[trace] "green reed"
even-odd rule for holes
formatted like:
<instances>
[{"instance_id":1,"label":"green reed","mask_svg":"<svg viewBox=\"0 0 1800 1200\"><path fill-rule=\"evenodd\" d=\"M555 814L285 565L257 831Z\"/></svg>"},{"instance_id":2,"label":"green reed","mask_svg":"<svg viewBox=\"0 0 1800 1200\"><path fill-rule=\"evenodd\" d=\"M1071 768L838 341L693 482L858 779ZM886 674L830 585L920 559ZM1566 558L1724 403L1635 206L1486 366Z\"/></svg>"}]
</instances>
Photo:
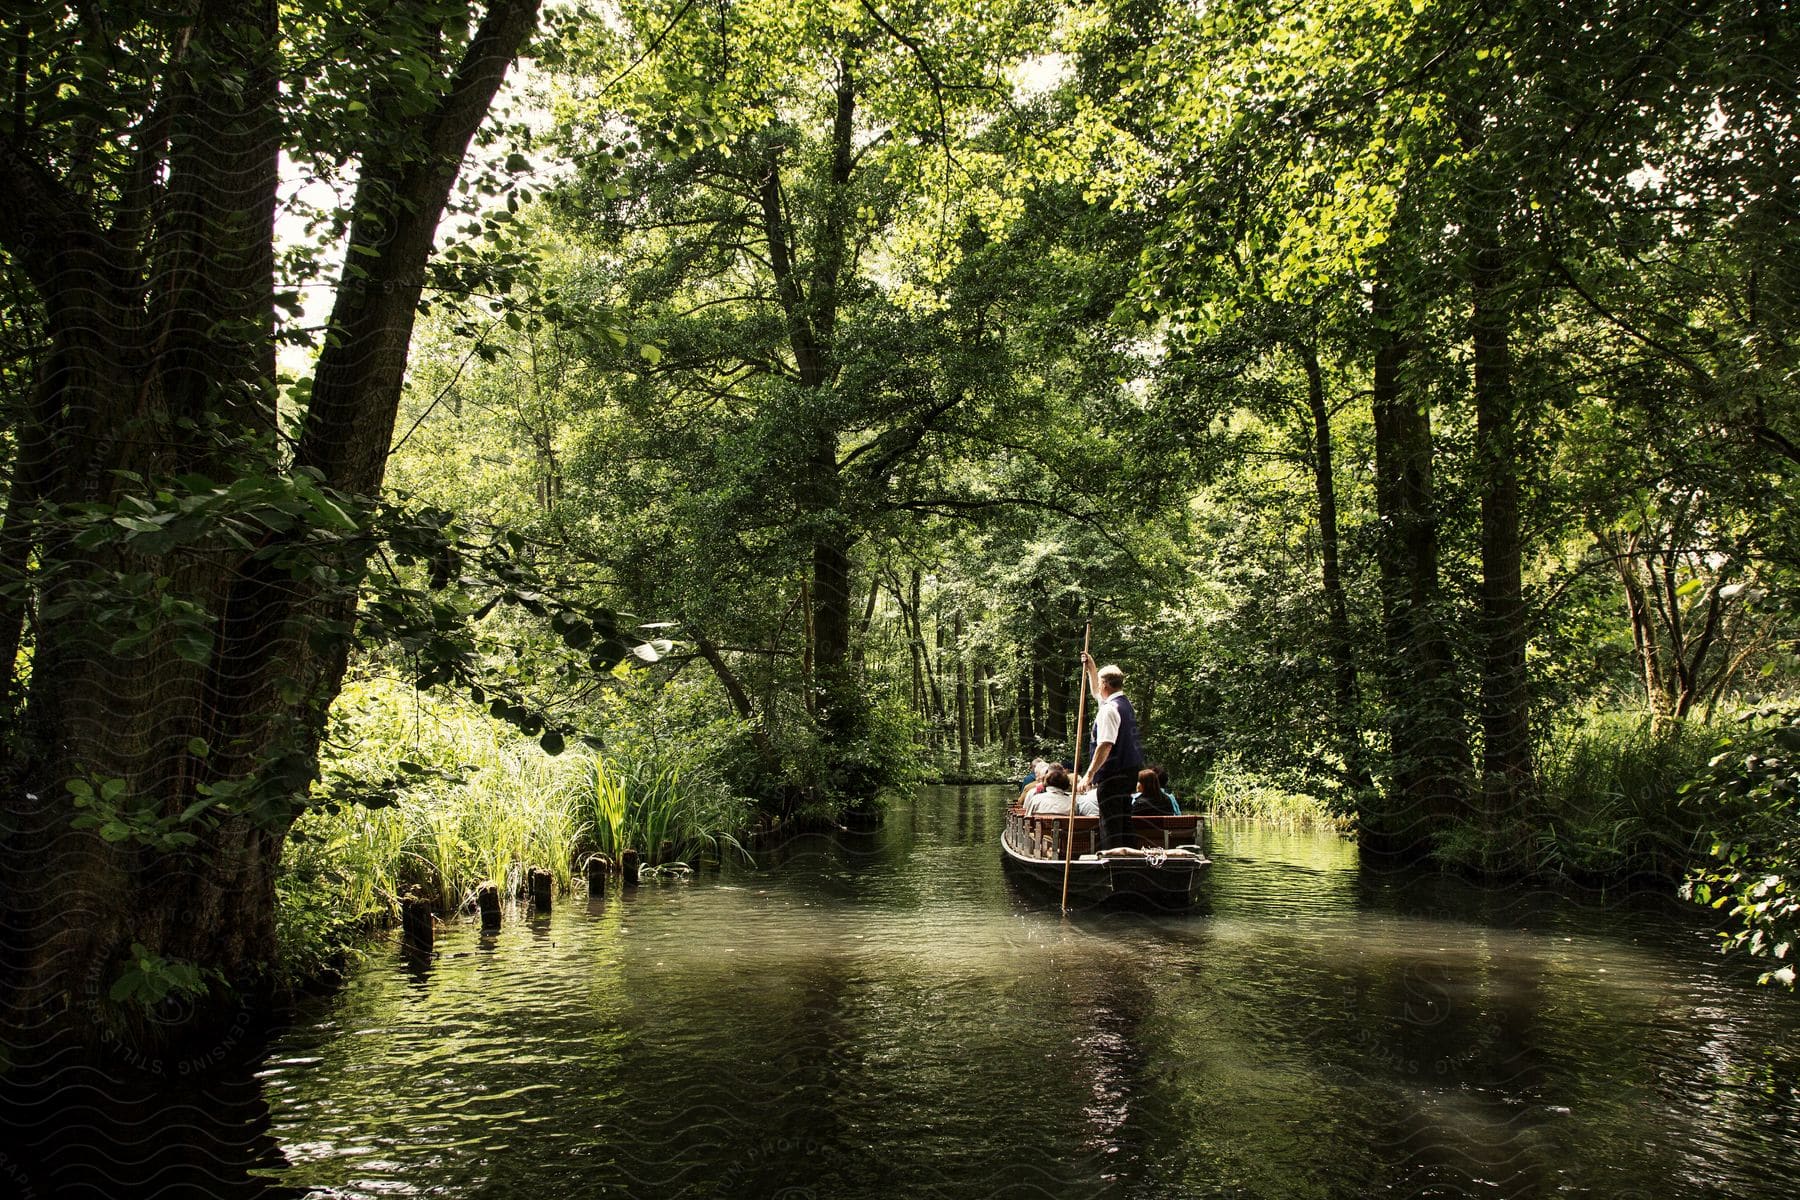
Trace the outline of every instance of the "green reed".
<instances>
[{"instance_id":1,"label":"green reed","mask_svg":"<svg viewBox=\"0 0 1800 1200\"><path fill-rule=\"evenodd\" d=\"M380 780L405 761L414 781L387 807L352 806L307 812L293 828L278 885L286 970L298 976L314 974L360 930L390 921L403 894L417 890L446 912L464 908L482 882L493 880L507 897L521 895L527 868L549 869L559 889L567 891L578 863L595 852L616 860L625 848L637 848L649 865L668 859L695 862L700 855L749 858L733 834L750 823L751 805L733 796L700 766L570 754L554 757L489 717L382 684L363 684L346 692L350 702L331 767L351 779Z\"/></svg>"},{"instance_id":2,"label":"green reed","mask_svg":"<svg viewBox=\"0 0 1800 1200\"><path fill-rule=\"evenodd\" d=\"M1192 799L1181 798L1184 811L1191 809L1206 812L1219 819L1253 820L1288 829L1307 827L1344 828L1348 823L1315 796L1287 789L1248 769L1234 756L1226 756L1214 762Z\"/></svg>"},{"instance_id":3,"label":"green reed","mask_svg":"<svg viewBox=\"0 0 1800 1200\"><path fill-rule=\"evenodd\" d=\"M576 777L572 794L583 812L595 851L615 860L627 849L637 849L648 863L697 860L700 856L749 858L732 832L743 824L748 810L742 803L729 800L718 787L685 778L680 766L618 761L596 755Z\"/></svg>"},{"instance_id":4,"label":"green reed","mask_svg":"<svg viewBox=\"0 0 1800 1200\"><path fill-rule=\"evenodd\" d=\"M1590 878L1644 874L1677 880L1705 849L1700 843L1706 814L1681 801L1680 785L1703 771L1719 734L1718 727L1697 722L1671 722L1659 728L1638 713L1597 713L1559 732L1540 752L1538 767L1539 793L1534 867L1540 872Z\"/></svg>"}]
</instances>

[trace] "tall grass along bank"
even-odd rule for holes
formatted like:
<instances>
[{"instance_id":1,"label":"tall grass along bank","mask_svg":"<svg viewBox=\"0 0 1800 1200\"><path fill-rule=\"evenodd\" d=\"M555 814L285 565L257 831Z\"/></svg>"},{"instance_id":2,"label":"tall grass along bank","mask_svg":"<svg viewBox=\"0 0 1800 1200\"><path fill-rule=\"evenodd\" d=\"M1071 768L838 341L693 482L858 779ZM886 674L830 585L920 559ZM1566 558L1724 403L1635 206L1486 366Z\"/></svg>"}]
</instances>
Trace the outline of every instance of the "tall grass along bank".
<instances>
[{"instance_id":1,"label":"tall grass along bank","mask_svg":"<svg viewBox=\"0 0 1800 1200\"><path fill-rule=\"evenodd\" d=\"M526 871L535 866L552 872L558 890L568 890L576 865L594 853L616 860L625 849L637 849L649 864L744 855L735 834L752 821L753 805L732 795L704 765L572 752L553 757L506 725L394 684L370 681L346 689L327 767L334 794L356 796L358 781L367 781L369 803L335 802L306 813L291 832L277 887L284 974L299 980L321 973L365 930L389 922L402 894L420 894L448 913L465 907L480 884L492 880L508 898L522 894ZM376 781L391 780L399 764L408 783L393 790Z\"/></svg>"}]
</instances>

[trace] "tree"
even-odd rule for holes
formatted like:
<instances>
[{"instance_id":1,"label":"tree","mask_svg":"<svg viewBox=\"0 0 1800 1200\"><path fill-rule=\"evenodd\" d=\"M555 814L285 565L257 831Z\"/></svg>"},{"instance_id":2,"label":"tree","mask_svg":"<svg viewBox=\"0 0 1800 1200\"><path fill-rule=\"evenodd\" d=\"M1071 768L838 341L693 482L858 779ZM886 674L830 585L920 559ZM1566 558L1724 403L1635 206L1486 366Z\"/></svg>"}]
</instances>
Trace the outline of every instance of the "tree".
<instances>
[{"instance_id":1,"label":"tree","mask_svg":"<svg viewBox=\"0 0 1800 1200\"><path fill-rule=\"evenodd\" d=\"M1030 11L1016 6L754 4L708 13L690 6L632 13L619 33L596 30L587 65L569 84L579 171L555 199L561 225L618 277L603 299L631 314L631 335L650 345L611 399L631 417L629 470L613 447L593 446L592 471L636 488L662 520L636 523L623 572L642 596L680 604L684 625L744 717L757 702L743 675L753 670L777 690L794 687L822 742L826 792L867 799L880 781L853 749L866 735L866 691L855 667L856 602L872 591L882 534L935 509L977 510L996 501L974 498L954 467L1009 396L1009 363L980 215L948 193L939 169L969 174L980 126L998 107L997 69L1030 32ZM783 680L745 662L756 645L801 667ZM590 91L629 67L634 93L622 103ZM805 634L798 644L776 634L791 612Z\"/></svg>"},{"instance_id":2,"label":"tree","mask_svg":"<svg viewBox=\"0 0 1800 1200\"><path fill-rule=\"evenodd\" d=\"M1452 1L1405 6L1334 4L1272 10L1257 4L1111 6L1113 24L1089 41L1113 69L1092 74L1083 144L1109 148L1104 183L1151 216L1136 304L1121 312L1179 355L1216 356L1236 338L1248 344L1239 408L1257 411L1259 348L1301 328L1339 352L1313 361L1338 377L1323 390L1369 396L1373 431L1374 558L1381 580L1382 645L1376 655L1388 745L1384 793L1362 809L1364 846L1419 856L1459 829L1473 834L1471 864L1502 870L1534 795L1534 607L1572 594L1531 564L1570 523L1569 497L1549 475L1574 410L1599 395L1622 412L1645 397L1683 395L1689 419L1733 433L1747 512L1782 510L1768 460L1783 457L1789 399L1767 370L1786 354L1763 334L1788 320L1787 282L1766 303L1749 278L1788 280L1769 220L1789 202L1793 89L1768 75L1769 50L1786 42L1761 6L1737 3L1705 12L1607 3L1506 8ZM1583 338L1608 341L1612 363L1567 354ZM1634 395L1607 392L1611 377L1658 379ZM1321 625L1324 648L1343 642L1336 617Z\"/></svg>"},{"instance_id":3,"label":"tree","mask_svg":"<svg viewBox=\"0 0 1800 1200\"><path fill-rule=\"evenodd\" d=\"M331 5L203 2L189 6L117 5L35 9L13 20L20 55L4 86L9 121L0 133L0 245L44 312L44 350L14 432L0 644L28 646L28 660L8 661L8 680L25 688L6 725L8 821L0 854L8 1021L11 1027L87 1038L121 1017L110 998L217 992L210 983L250 984L273 955L273 876L286 829L305 804L325 715L345 670L407 354L441 216L506 70L537 26L538 0L406 0L365 19ZM278 276L276 222L282 155L355 175L354 202L331 215L348 240L328 327L310 379L285 388L276 363L281 310L296 303Z\"/></svg>"}]
</instances>

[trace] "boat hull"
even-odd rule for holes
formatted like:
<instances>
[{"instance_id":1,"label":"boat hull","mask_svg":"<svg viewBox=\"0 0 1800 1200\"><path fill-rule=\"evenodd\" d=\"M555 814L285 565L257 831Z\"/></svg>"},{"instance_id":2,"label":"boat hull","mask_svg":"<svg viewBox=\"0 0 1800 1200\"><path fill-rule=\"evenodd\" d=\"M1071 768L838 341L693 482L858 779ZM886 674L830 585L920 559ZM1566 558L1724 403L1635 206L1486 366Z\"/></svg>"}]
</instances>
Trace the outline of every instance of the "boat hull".
<instances>
[{"instance_id":1,"label":"boat hull","mask_svg":"<svg viewBox=\"0 0 1800 1200\"><path fill-rule=\"evenodd\" d=\"M1092 853L1092 818L1076 817L1076 857L1067 864L1068 892L1070 906L1090 907L1101 904L1163 908L1186 908L1193 903L1209 861L1201 852L1183 853L1174 846L1197 846L1201 827L1198 819L1153 819L1138 835L1144 853L1125 856L1100 856ZM1009 816L1001 841L1002 860L1010 876L1060 900L1064 883L1065 862L1061 854L1064 819L1026 818L1015 809Z\"/></svg>"}]
</instances>

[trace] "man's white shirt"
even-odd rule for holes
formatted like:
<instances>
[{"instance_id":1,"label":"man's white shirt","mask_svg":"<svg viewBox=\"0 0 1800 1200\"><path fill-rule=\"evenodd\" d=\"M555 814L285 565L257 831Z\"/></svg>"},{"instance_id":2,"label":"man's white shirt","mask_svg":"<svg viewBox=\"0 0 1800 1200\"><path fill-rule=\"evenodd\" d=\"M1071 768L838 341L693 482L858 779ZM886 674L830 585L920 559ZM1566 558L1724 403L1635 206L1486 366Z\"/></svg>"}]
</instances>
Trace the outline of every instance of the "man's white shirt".
<instances>
[{"instance_id":1,"label":"man's white shirt","mask_svg":"<svg viewBox=\"0 0 1800 1200\"><path fill-rule=\"evenodd\" d=\"M1100 703L1096 713L1095 747L1106 744L1116 744L1121 722L1118 706L1115 702L1119 697L1120 693L1116 693Z\"/></svg>"}]
</instances>

